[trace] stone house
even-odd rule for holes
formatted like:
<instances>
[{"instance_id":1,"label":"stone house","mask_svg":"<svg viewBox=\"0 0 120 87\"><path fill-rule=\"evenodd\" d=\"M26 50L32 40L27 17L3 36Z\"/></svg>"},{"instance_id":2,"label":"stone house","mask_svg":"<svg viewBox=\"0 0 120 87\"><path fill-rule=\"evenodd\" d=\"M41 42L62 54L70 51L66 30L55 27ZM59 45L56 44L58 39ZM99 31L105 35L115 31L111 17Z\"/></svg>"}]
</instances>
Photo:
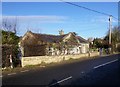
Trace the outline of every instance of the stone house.
<instances>
[{"instance_id":1,"label":"stone house","mask_svg":"<svg viewBox=\"0 0 120 87\"><path fill-rule=\"evenodd\" d=\"M26 56L38 56L53 55L60 55L75 54L87 53L89 50L89 42L82 38L83 37L78 36L73 32L69 32L68 34L64 34L64 32L62 31L59 32L60 35L54 35L42 34L34 33L30 31L27 31L26 33L21 39L19 43L19 46L22 56L28 57Z\"/></svg>"}]
</instances>

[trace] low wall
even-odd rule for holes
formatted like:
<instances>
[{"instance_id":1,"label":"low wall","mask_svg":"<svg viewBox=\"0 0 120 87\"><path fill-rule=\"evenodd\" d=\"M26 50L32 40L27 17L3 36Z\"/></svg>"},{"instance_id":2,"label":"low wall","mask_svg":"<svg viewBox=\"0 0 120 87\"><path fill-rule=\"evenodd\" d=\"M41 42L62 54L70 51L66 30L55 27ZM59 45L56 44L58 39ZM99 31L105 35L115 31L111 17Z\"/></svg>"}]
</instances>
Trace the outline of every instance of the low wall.
<instances>
[{"instance_id":1,"label":"low wall","mask_svg":"<svg viewBox=\"0 0 120 87\"><path fill-rule=\"evenodd\" d=\"M73 59L79 59L85 57L89 57L89 55L87 52L86 54L72 55L66 55L52 56L40 56L26 57L22 57L22 62L21 60L22 66L23 67L29 65L34 65L41 64L43 62L48 64L49 63L56 62L60 62L66 60L68 60L72 58ZM94 53L90 53L90 57L97 56L100 54L97 52L92 52Z\"/></svg>"}]
</instances>

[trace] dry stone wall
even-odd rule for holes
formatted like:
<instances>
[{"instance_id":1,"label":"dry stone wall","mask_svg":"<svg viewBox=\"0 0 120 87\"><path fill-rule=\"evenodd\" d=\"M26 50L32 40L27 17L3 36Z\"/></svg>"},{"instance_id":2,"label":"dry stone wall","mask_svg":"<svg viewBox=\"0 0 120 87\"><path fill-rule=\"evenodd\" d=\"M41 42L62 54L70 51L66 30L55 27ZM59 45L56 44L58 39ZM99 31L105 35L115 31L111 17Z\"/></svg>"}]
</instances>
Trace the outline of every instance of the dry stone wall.
<instances>
[{"instance_id":1,"label":"dry stone wall","mask_svg":"<svg viewBox=\"0 0 120 87\"><path fill-rule=\"evenodd\" d=\"M75 55L66 55L52 56L38 56L26 57L22 57L21 63L22 61L22 67L29 65L35 65L43 63L43 62L47 64L55 62L60 62L66 60L68 60L72 58L73 59L78 59L82 58L87 57L89 58L89 54L87 53L83 54ZM90 57L97 56L100 54L97 52L92 52L94 53L90 53Z\"/></svg>"}]
</instances>

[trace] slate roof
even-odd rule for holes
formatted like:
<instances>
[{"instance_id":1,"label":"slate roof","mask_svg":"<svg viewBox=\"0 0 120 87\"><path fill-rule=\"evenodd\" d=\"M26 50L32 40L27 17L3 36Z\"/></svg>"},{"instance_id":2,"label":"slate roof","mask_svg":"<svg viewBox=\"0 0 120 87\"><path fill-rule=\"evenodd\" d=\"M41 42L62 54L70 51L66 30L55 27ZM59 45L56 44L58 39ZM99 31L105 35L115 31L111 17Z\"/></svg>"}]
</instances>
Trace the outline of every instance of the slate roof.
<instances>
[{"instance_id":1,"label":"slate roof","mask_svg":"<svg viewBox=\"0 0 120 87\"><path fill-rule=\"evenodd\" d=\"M63 35L54 35L42 34L37 34L33 33L37 40L43 41L44 42L57 43L63 40L63 39L66 35L67 34Z\"/></svg>"},{"instance_id":2,"label":"slate roof","mask_svg":"<svg viewBox=\"0 0 120 87\"><path fill-rule=\"evenodd\" d=\"M82 43L90 43L88 41L83 38L79 36L77 36L77 37L81 44Z\"/></svg>"},{"instance_id":3,"label":"slate roof","mask_svg":"<svg viewBox=\"0 0 120 87\"><path fill-rule=\"evenodd\" d=\"M28 31L23 37L27 35L29 36L31 34L33 36L34 40L32 41L36 40L37 42L40 41L47 43L58 43L62 41L63 41L64 37L73 32L67 33L69 34L59 35L54 35L44 34L34 33L30 31ZM88 43L88 41L87 41L81 37L80 36L76 36L80 43ZM20 43L21 42L23 43L26 41L21 39ZM73 44L71 43L75 44L76 43L70 42L69 41L69 45L70 43ZM31 38L30 39L26 39L31 42ZM37 43L36 42L36 44L37 44Z\"/></svg>"}]
</instances>

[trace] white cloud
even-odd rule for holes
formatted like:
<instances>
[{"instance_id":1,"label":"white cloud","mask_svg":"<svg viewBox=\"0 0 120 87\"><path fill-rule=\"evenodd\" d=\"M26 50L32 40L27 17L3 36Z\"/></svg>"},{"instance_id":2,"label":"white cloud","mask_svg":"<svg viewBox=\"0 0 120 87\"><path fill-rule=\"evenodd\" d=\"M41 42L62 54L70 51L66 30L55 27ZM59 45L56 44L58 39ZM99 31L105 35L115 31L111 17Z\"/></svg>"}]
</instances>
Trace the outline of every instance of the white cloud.
<instances>
[{"instance_id":1,"label":"white cloud","mask_svg":"<svg viewBox=\"0 0 120 87\"><path fill-rule=\"evenodd\" d=\"M109 17L105 16L97 16L93 18L92 17L91 22L93 22L96 23L94 22L101 23L108 23L109 21ZM119 22L113 18L112 17L112 22L116 22L114 23Z\"/></svg>"},{"instance_id":2,"label":"white cloud","mask_svg":"<svg viewBox=\"0 0 120 87\"><path fill-rule=\"evenodd\" d=\"M62 16L48 15L31 15L27 16L3 16L3 18L6 18L12 20L16 19L20 22L33 22L46 23L62 23L68 18L66 16Z\"/></svg>"}]
</instances>

